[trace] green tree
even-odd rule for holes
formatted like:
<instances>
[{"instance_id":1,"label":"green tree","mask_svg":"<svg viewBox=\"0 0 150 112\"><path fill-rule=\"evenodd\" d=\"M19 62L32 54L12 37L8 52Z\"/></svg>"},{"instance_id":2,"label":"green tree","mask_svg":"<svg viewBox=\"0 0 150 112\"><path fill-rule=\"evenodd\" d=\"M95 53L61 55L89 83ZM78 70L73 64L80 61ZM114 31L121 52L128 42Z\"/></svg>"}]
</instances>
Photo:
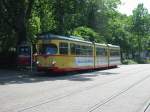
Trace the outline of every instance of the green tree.
<instances>
[{"instance_id":1,"label":"green tree","mask_svg":"<svg viewBox=\"0 0 150 112\"><path fill-rule=\"evenodd\" d=\"M141 57L141 53L142 49L143 45L142 47L142 42L144 38L145 37L149 34L149 30L148 19L149 13L148 15L148 11L145 7L144 9L144 5L142 4L138 4L137 8L133 11L133 26L132 30L135 35L137 35L138 48L139 58Z\"/></svg>"},{"instance_id":2,"label":"green tree","mask_svg":"<svg viewBox=\"0 0 150 112\"><path fill-rule=\"evenodd\" d=\"M15 36L13 37L17 37L17 44L19 44L23 41L26 41L27 33L27 28L26 24L28 21L30 17L32 12L32 8L34 3L34 0L22 0L20 1L16 0L10 1L12 0L1 0L0 3L0 7L1 7L0 11L1 19L1 27L4 27L5 24L7 28L8 28L5 35L9 32L10 35L7 37L9 37L13 34L15 33ZM3 30L5 29L0 29ZM9 29L11 30L8 30Z\"/></svg>"},{"instance_id":3,"label":"green tree","mask_svg":"<svg viewBox=\"0 0 150 112\"><path fill-rule=\"evenodd\" d=\"M117 5L120 3L120 0L106 0L108 1L104 0L88 0L90 1L88 5L88 9L87 12L88 16L87 17L88 21L87 26L93 29L97 32L101 34L101 36L102 36L107 39L108 38L110 37L111 39L111 35L110 32L111 34L109 27L109 21L115 17L116 15L117 10L116 12Z\"/></svg>"},{"instance_id":4,"label":"green tree","mask_svg":"<svg viewBox=\"0 0 150 112\"><path fill-rule=\"evenodd\" d=\"M78 36L84 38L85 40L99 42L104 43L105 42L103 38L96 32L92 29L87 27L79 27L75 28L72 34L76 36Z\"/></svg>"},{"instance_id":5,"label":"green tree","mask_svg":"<svg viewBox=\"0 0 150 112\"><path fill-rule=\"evenodd\" d=\"M52 8L52 3L51 5L52 0L35 0L32 11L31 17L28 22L28 26L27 24L28 28L27 27L28 36L29 40L33 42L34 41L35 43L36 38L35 38L38 33L49 32L54 32L54 31L56 28L56 23L54 19L54 15L52 13L53 9Z\"/></svg>"}]
</instances>

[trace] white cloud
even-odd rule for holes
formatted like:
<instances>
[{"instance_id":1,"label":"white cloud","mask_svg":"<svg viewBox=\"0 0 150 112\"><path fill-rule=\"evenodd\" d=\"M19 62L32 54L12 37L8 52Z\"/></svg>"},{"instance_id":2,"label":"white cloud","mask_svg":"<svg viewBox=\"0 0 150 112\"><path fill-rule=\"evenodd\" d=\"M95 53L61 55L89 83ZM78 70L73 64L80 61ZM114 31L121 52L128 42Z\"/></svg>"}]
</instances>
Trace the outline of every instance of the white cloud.
<instances>
[{"instance_id":1,"label":"white cloud","mask_svg":"<svg viewBox=\"0 0 150 112\"><path fill-rule=\"evenodd\" d=\"M121 0L122 4L119 6L118 7L118 11L124 14L131 15L133 10L136 8L139 3L143 3L144 4L144 8L145 6L149 11L150 13L150 0Z\"/></svg>"}]
</instances>

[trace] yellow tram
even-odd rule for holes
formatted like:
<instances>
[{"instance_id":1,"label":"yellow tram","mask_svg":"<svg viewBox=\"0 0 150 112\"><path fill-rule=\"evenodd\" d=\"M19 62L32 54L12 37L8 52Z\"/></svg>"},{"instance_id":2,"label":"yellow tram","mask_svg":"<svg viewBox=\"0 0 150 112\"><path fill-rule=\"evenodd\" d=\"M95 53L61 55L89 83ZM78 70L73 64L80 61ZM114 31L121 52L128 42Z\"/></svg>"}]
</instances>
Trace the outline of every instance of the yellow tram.
<instances>
[{"instance_id":1,"label":"yellow tram","mask_svg":"<svg viewBox=\"0 0 150 112\"><path fill-rule=\"evenodd\" d=\"M60 73L61 72L75 71L80 70L95 69L100 68L117 67L117 65L121 63L120 60L120 48L121 47L108 44L109 45L105 44L94 43L87 41L86 41L71 37L67 37L50 34L47 34L43 35L39 35L37 45L37 58L36 56L37 64L37 70L40 71L47 71Z\"/></svg>"}]
</instances>

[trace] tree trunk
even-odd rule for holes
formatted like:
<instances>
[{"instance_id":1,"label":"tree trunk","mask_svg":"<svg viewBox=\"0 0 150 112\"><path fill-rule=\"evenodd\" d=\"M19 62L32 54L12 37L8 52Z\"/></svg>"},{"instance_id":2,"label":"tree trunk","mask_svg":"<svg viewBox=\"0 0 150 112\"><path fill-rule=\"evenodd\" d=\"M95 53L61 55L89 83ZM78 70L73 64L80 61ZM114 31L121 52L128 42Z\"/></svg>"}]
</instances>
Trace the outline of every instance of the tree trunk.
<instances>
[{"instance_id":1,"label":"tree trunk","mask_svg":"<svg viewBox=\"0 0 150 112\"><path fill-rule=\"evenodd\" d=\"M18 38L17 45L19 45L23 42L27 41L27 35L26 22L26 18L25 9L24 7L21 11L20 9L20 13L17 18L16 23L16 30L15 30L17 34Z\"/></svg>"},{"instance_id":2,"label":"tree trunk","mask_svg":"<svg viewBox=\"0 0 150 112\"><path fill-rule=\"evenodd\" d=\"M23 44L22 43L22 42L26 42L27 41L27 37L26 26L25 27L23 23L22 25L22 28L17 31L18 37L17 45Z\"/></svg>"},{"instance_id":3,"label":"tree trunk","mask_svg":"<svg viewBox=\"0 0 150 112\"><path fill-rule=\"evenodd\" d=\"M57 28L58 32L56 33L61 34L65 34L64 27L64 17L65 13L64 12L64 8L62 2L60 0L56 0L56 4L54 8L56 10L54 12L56 16L56 19L58 23L58 30Z\"/></svg>"}]
</instances>

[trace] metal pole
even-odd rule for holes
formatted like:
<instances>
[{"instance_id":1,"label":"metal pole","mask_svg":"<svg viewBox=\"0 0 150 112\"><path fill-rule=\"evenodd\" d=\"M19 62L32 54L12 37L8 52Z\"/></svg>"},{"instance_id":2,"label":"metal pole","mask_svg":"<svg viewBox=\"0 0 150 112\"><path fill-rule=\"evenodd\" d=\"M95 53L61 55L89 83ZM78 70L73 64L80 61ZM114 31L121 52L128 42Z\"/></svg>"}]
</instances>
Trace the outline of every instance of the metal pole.
<instances>
[{"instance_id":1,"label":"metal pole","mask_svg":"<svg viewBox=\"0 0 150 112\"><path fill-rule=\"evenodd\" d=\"M30 48L31 50L31 55L30 53L31 57L31 62L30 63L31 67L31 71L32 73L33 66L32 61L33 63L33 58L32 60L33 56L33 54L32 43Z\"/></svg>"},{"instance_id":2,"label":"metal pole","mask_svg":"<svg viewBox=\"0 0 150 112\"><path fill-rule=\"evenodd\" d=\"M96 49L95 40L93 41L94 47L94 51L93 49L94 55L94 70L96 66Z\"/></svg>"}]
</instances>

